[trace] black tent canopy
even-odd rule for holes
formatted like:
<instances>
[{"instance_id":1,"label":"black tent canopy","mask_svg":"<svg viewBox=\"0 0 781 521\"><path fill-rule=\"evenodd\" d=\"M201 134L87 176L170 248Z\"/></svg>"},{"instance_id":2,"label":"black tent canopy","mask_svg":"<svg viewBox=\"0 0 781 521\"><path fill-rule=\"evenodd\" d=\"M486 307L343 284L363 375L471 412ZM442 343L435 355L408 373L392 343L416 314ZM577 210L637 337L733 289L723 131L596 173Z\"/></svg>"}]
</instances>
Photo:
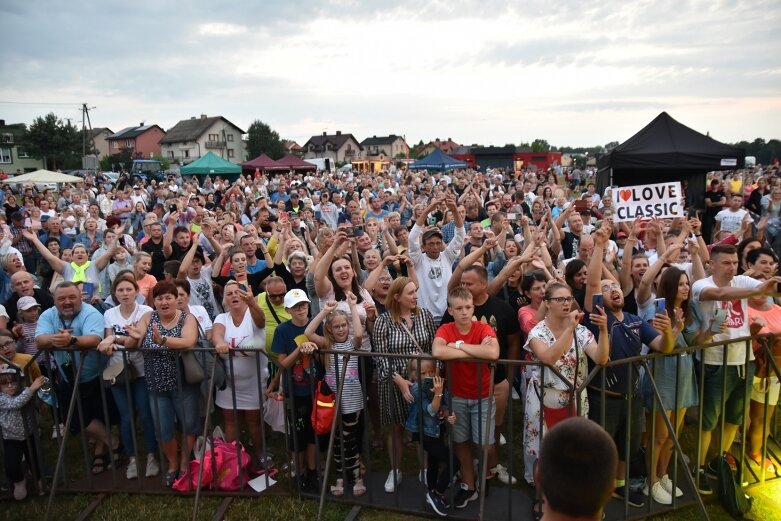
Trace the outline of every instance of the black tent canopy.
<instances>
[{"instance_id":1,"label":"black tent canopy","mask_svg":"<svg viewBox=\"0 0 781 521\"><path fill-rule=\"evenodd\" d=\"M598 160L597 185L602 194L607 186L627 186L683 180L688 180L687 199L698 207L702 205L706 184L706 174L711 171L740 169L744 167L745 150L721 143L678 122L664 111L645 127L629 139Z\"/></svg>"}]
</instances>

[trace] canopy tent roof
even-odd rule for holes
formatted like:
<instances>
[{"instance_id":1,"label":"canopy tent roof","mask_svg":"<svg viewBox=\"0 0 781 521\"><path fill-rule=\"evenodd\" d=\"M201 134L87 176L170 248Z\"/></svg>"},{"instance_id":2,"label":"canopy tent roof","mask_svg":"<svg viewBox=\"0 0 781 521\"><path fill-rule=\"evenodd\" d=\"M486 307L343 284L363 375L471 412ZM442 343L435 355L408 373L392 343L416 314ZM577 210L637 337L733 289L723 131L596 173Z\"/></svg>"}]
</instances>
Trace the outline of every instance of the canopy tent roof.
<instances>
[{"instance_id":1,"label":"canopy tent roof","mask_svg":"<svg viewBox=\"0 0 781 521\"><path fill-rule=\"evenodd\" d=\"M180 171L182 175L228 175L233 174L237 175L241 174L242 169L240 165L232 163L219 157L212 152L208 152L207 154L195 161L181 168Z\"/></svg>"},{"instance_id":2,"label":"canopy tent roof","mask_svg":"<svg viewBox=\"0 0 781 521\"><path fill-rule=\"evenodd\" d=\"M269 170L286 170L289 168L280 164L265 154L261 154L261 155L253 159L242 164L241 166L243 170L251 170L258 169L262 171Z\"/></svg>"},{"instance_id":3,"label":"canopy tent roof","mask_svg":"<svg viewBox=\"0 0 781 521\"><path fill-rule=\"evenodd\" d=\"M17 183L75 183L84 182L83 178L62 173L41 169L36 171L16 176L3 182L10 184Z\"/></svg>"},{"instance_id":4,"label":"canopy tent roof","mask_svg":"<svg viewBox=\"0 0 781 521\"><path fill-rule=\"evenodd\" d=\"M277 161L278 164L283 165L286 169L299 170L315 170L318 168L316 166L301 159L294 155L290 154Z\"/></svg>"},{"instance_id":5,"label":"canopy tent roof","mask_svg":"<svg viewBox=\"0 0 781 521\"><path fill-rule=\"evenodd\" d=\"M409 166L410 169L444 170L459 168L466 168L467 164L464 162L451 157L447 155L436 147L430 154L416 161Z\"/></svg>"},{"instance_id":6,"label":"canopy tent roof","mask_svg":"<svg viewBox=\"0 0 781 521\"><path fill-rule=\"evenodd\" d=\"M744 168L745 150L721 143L678 122L664 111L645 127L626 141L598 160L599 171L609 168L615 169L661 169L696 170L709 171Z\"/></svg>"}]
</instances>

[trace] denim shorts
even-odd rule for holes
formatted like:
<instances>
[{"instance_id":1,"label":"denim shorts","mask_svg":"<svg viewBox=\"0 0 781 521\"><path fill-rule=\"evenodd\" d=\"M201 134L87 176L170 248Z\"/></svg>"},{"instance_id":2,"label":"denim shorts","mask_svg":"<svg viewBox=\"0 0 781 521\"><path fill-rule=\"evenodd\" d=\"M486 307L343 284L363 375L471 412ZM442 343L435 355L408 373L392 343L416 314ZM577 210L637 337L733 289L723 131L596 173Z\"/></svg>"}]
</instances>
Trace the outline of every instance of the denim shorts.
<instances>
[{"instance_id":1,"label":"denim shorts","mask_svg":"<svg viewBox=\"0 0 781 521\"><path fill-rule=\"evenodd\" d=\"M150 406L155 425L159 432L161 441L166 442L174 439L176 431L175 420L185 435L198 435L200 431L200 418L199 407L200 385L183 384L181 391L177 390L164 392L149 392Z\"/></svg>"},{"instance_id":2,"label":"denim shorts","mask_svg":"<svg viewBox=\"0 0 781 521\"><path fill-rule=\"evenodd\" d=\"M451 400L452 411L456 416L456 421L453 426L452 435L454 443L462 443L471 440L476 444L490 445L494 443L494 435L496 406L494 398L472 399L467 399L454 396ZM490 399L490 420L487 426L489 403ZM481 434L484 441L480 440Z\"/></svg>"},{"instance_id":3,"label":"denim shorts","mask_svg":"<svg viewBox=\"0 0 781 521\"><path fill-rule=\"evenodd\" d=\"M743 422L746 396L746 377L749 381L749 393L753 383L754 363L751 362L745 366L745 371L743 365L732 365L726 366L726 378L725 395L722 400L722 391L724 384L724 366L707 364L704 368L704 376L702 384L704 391L702 407L702 430L711 431L716 428L721 411L721 403L725 401L724 416L724 422L734 425L739 425ZM699 367L697 372L699 376Z\"/></svg>"}]
</instances>

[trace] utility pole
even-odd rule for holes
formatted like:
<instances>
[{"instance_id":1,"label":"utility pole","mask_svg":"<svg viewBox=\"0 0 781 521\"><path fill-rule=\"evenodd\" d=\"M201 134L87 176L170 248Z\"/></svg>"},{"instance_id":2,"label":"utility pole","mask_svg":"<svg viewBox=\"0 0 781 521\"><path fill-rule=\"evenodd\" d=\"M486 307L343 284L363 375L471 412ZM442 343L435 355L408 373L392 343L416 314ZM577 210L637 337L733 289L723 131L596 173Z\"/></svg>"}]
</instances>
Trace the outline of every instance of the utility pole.
<instances>
[{"instance_id":1,"label":"utility pole","mask_svg":"<svg viewBox=\"0 0 781 521\"><path fill-rule=\"evenodd\" d=\"M82 103L81 111L82 113L82 158L86 157L87 153L87 142L89 138L90 144L89 148L91 152L95 147L94 136L92 136L92 131L91 122L89 114L89 110L96 108L94 107L88 107L86 103ZM86 165L82 164L83 168Z\"/></svg>"}]
</instances>

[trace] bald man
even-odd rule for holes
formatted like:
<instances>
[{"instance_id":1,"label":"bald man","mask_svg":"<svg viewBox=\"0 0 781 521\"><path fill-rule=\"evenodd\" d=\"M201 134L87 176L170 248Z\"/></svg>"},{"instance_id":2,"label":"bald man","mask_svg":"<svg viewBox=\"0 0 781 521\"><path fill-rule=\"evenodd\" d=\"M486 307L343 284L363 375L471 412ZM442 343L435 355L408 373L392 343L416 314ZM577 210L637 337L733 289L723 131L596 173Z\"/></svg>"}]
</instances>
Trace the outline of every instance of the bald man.
<instances>
[{"instance_id":1,"label":"bald man","mask_svg":"<svg viewBox=\"0 0 781 521\"><path fill-rule=\"evenodd\" d=\"M35 287L35 281L31 273L20 271L13 274L10 279L13 292L9 298L4 304L9 316L9 328L16 324L17 316L17 301L23 296L30 296L34 297L44 310L54 305L52 297L47 291Z\"/></svg>"}]
</instances>

